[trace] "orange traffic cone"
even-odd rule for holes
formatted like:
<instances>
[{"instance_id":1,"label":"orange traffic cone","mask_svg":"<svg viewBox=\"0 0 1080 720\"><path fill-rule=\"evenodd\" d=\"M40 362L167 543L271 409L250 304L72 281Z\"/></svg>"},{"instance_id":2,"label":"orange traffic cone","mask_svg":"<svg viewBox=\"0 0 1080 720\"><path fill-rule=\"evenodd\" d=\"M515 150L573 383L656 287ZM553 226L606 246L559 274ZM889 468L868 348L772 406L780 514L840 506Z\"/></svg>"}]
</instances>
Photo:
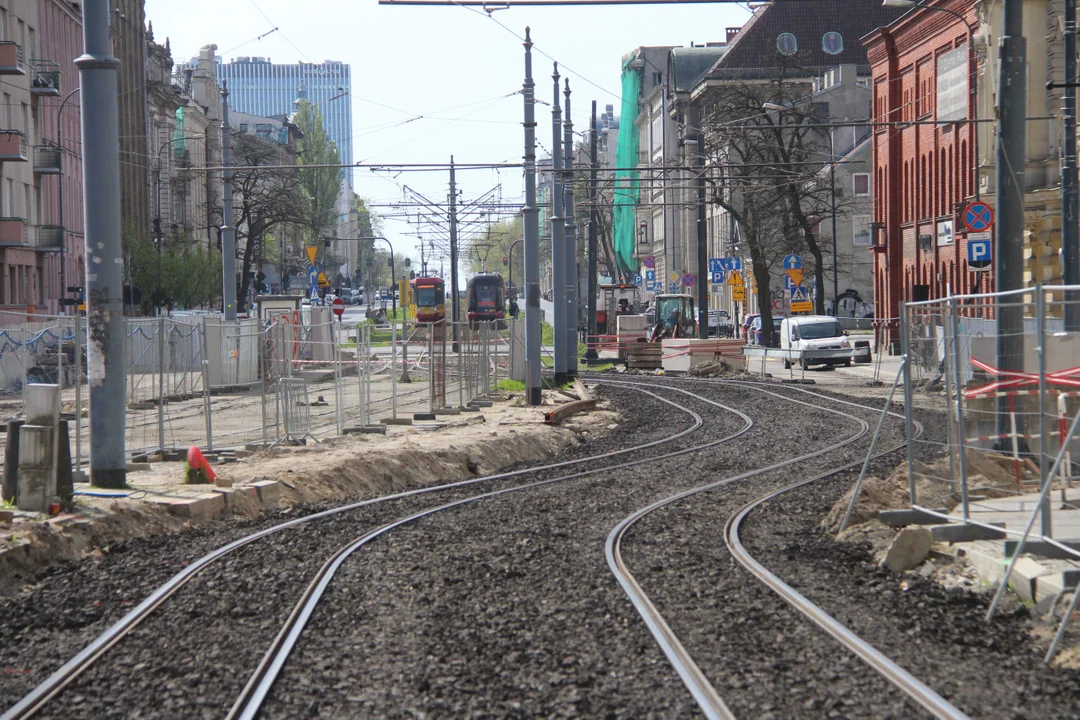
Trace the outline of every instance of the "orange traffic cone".
<instances>
[{"instance_id":1,"label":"orange traffic cone","mask_svg":"<svg viewBox=\"0 0 1080 720\"><path fill-rule=\"evenodd\" d=\"M187 481L190 484L203 484L214 483L216 479L216 474L211 467L197 446L193 445L188 450L186 463Z\"/></svg>"}]
</instances>

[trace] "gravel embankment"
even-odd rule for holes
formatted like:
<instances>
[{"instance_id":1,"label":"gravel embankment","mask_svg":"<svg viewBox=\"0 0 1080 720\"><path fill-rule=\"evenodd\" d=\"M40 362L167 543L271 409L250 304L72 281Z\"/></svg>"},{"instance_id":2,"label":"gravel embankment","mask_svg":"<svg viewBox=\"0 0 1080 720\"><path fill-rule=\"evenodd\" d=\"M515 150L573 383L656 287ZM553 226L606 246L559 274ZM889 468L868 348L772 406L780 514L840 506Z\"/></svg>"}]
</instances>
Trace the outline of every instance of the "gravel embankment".
<instances>
[{"instance_id":1,"label":"gravel embankment","mask_svg":"<svg viewBox=\"0 0 1080 720\"><path fill-rule=\"evenodd\" d=\"M696 714L696 707L607 568L603 547L609 531L629 512L680 490L803 453L857 433L859 424L801 406L796 414L788 402L742 388L677 384L751 413L757 425L732 443L587 480L493 499L428 518L381 539L346 563L308 628L264 709L264 717L423 717L503 716L676 717ZM858 703L868 716L912 716L912 711L881 680L853 677L858 662L838 652L835 660L808 642L799 646L780 644L764 674L784 667L821 687L827 701L837 696L843 717L849 703ZM737 621L722 630L733 638L735 653L710 658L713 675L726 674L760 645L753 609L740 606ZM677 576L670 585L683 603L701 606L706 594L701 583ZM687 406L709 414L712 437L731 431L723 412L682 395ZM717 623L727 599L706 601L701 623ZM757 698L760 677L741 686L721 689ZM673 566L671 557L654 558L658 571ZM718 531L701 542L722 542ZM785 633L794 623L782 617ZM805 696L796 707L806 714Z\"/></svg>"},{"instance_id":2,"label":"gravel embankment","mask_svg":"<svg viewBox=\"0 0 1080 720\"><path fill-rule=\"evenodd\" d=\"M47 709L56 717L141 715L150 716L204 715L218 717L228 708L308 580L328 556L348 540L401 515L479 492L561 475L612 462L601 460L546 474L541 472L374 505L294 528L239 550L195 578L110 652L105 663L86 672ZM321 505L274 513L264 520L196 530L129 543L109 551L99 562L91 560L60 567L23 597L0 600L0 666L20 669L0 679L0 708L10 705L182 567L228 541L283 520L330 507ZM552 460L563 461L634 447L692 426L692 418L686 413L633 390L611 389L604 392L626 417L616 432L591 439ZM664 452L663 448L649 448L643 454ZM692 443L700 431L682 440Z\"/></svg>"},{"instance_id":3,"label":"gravel embankment","mask_svg":"<svg viewBox=\"0 0 1080 720\"><path fill-rule=\"evenodd\" d=\"M1080 670L1050 669L1043 662L1043 653L1031 640L1032 619L1028 611L1016 602L1006 603L989 625L983 620L991 595L948 589L915 573L896 574L877 566L866 544L837 543L818 526L828 507L848 489L857 477L849 475L779 497L749 515L742 538L750 553L818 605L889 656L971 717L987 718L1080 717Z\"/></svg>"}]
</instances>

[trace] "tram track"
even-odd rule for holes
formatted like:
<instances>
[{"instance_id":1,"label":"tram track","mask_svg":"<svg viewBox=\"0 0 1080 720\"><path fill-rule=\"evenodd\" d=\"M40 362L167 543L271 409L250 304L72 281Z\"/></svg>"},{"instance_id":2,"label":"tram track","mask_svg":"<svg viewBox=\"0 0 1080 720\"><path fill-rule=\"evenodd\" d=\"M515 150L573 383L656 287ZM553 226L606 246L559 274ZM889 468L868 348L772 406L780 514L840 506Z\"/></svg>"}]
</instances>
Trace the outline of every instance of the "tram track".
<instances>
[{"instance_id":1,"label":"tram track","mask_svg":"<svg viewBox=\"0 0 1080 720\"><path fill-rule=\"evenodd\" d=\"M665 384L650 384L651 389L669 391L729 412L742 420L744 426L718 439L654 456L604 466L568 475L472 495L421 510L392 520L366 532L341 547L322 567L310 583L279 633L230 711L228 717L254 717L267 699L282 668L309 620L316 615L317 608L335 573L355 551L378 538L422 520L484 500L491 500L522 491L544 488L563 481L621 471L698 452L724 444L747 433L755 424L749 414L698 394ZM636 522L650 513L689 497L823 456L856 443L868 434L869 423L851 414L816 406L756 387L758 392L803 405L809 409L845 416L858 426L858 430L823 448L761 468L753 469L701 487L692 487L650 504L621 523L608 535L607 556L612 568L625 565L617 558L623 537ZM669 629L664 652L707 717L734 717L714 688L709 686L704 673L694 665L693 658ZM699 413L682 408L696 418L692 427L649 444L613 453L622 454L669 443L702 428L703 420ZM757 498L762 502L788 490L844 471L855 463L847 463L809 480ZM567 467L597 459L593 457L513 472L508 475L520 475L545 469ZM649 626L666 624L662 616L657 611L645 619ZM881 411L854 403L818 396L831 402L851 405L875 412ZM735 528L734 535L724 531L730 548L732 536L738 542L738 523L727 525ZM606 382L617 387L633 387L640 384L631 382ZM22 702L2 717L28 717L30 714L13 714ZM629 577L631 587L636 583L627 571L618 581L627 589L624 577ZM742 506L741 521L757 501ZM292 528L306 517L279 526ZM655 393L637 386L636 390L657 397ZM424 493L448 488L424 488ZM893 447L877 456L883 456L898 449ZM465 481L470 485L490 478ZM43 698L47 701L63 686ZM791 388L810 395L817 395L799 388ZM386 498L359 504L365 505L391 498ZM28 706L31 713L40 706ZM963 717L940 714L939 717ZM640 613L643 609L634 602Z\"/></svg>"},{"instance_id":2,"label":"tram track","mask_svg":"<svg viewBox=\"0 0 1080 720\"><path fill-rule=\"evenodd\" d=\"M569 468L585 467L589 462L601 466L544 481L544 483L582 477L601 472L611 465L611 461L632 453L641 453L675 441L699 430L704 422L699 414L681 408L646 390L636 389L632 392L642 393L691 417L690 425L676 432L642 443L585 457L521 469L372 499L328 510L274 525L236 540L198 559L153 592L136 607L41 683L2 716L3 720L32 716L135 629L193 578L238 550L289 529L296 529L314 522L337 517L365 508L384 505L397 501L423 500L428 494L439 492L469 492L476 484L504 481L524 476L563 471ZM650 456L635 462L650 462Z\"/></svg>"},{"instance_id":3,"label":"tram track","mask_svg":"<svg viewBox=\"0 0 1080 720\"><path fill-rule=\"evenodd\" d=\"M689 655L674 636L669 636L666 642L665 653L705 712L707 717L732 717L714 691L710 695L708 683L695 682L694 675L701 676ZM270 692L278 671L284 666L286 654L292 650L292 645L283 651L273 649L264 659L262 666L275 671L253 677L248 687L255 690L241 697L229 717L251 718L255 716ZM729 479L730 482L825 454L837 448L846 446L865 436L869 428L868 422L853 417L859 426L859 431L832 445L761 470L745 473L743 477ZM739 414L747 424L744 430L712 442L672 453L672 457L694 452L719 445L741 435L752 427L753 421L747 414L682 389L664 386L664 388ZM391 524L359 540L356 546L342 549L346 554L383 533L463 504L463 502L435 508ZM293 616L309 619L314 613L319 598L310 598L294 609ZM656 613L651 614L642 613L650 620L663 624L663 619ZM491 498L504 494L500 492L473 498L467 502ZM288 630L293 643L299 634L295 627ZM270 716L290 715L279 707ZM332 562L339 567L345 558L338 557ZM723 709L717 714L710 712L716 706ZM692 490L677 497L684 497L696 491ZM305 662L300 665L305 667L310 664Z\"/></svg>"},{"instance_id":4,"label":"tram track","mask_svg":"<svg viewBox=\"0 0 1080 720\"><path fill-rule=\"evenodd\" d=\"M798 457L669 496L628 516L614 528L608 538L606 553L611 569L707 718L732 719L736 717L700 669L626 566L621 550L623 537L635 524L650 513L688 498L818 457L855 442L866 435L869 429L868 422L848 413L834 411L838 415L858 422L861 429L842 442ZM763 504L784 494L834 476L858 466L863 461L856 461L766 493L748 502L730 516L724 527L724 540L733 557L784 600L936 717L955 720L966 716L927 686L799 593L754 558L740 542L739 527L749 513ZM874 458L882 458L905 447L905 441L876 454ZM826 398L845 405L863 408L868 407L849 401ZM800 393L826 399L823 395L799 388L792 388ZM790 402L805 405L809 403L791 398Z\"/></svg>"}]
</instances>

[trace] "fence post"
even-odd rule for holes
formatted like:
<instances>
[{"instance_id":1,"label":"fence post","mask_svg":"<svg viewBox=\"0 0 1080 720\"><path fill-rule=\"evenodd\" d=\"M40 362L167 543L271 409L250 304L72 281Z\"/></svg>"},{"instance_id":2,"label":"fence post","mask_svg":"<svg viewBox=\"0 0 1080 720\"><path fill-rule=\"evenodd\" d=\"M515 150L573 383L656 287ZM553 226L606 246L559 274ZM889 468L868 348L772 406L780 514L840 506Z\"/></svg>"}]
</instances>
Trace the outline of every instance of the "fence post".
<instances>
[{"instance_id":1,"label":"fence post","mask_svg":"<svg viewBox=\"0 0 1080 720\"><path fill-rule=\"evenodd\" d=\"M392 383L392 417L396 420L398 405L397 382L397 345L396 320L391 322L391 358L390 371Z\"/></svg>"},{"instance_id":2,"label":"fence post","mask_svg":"<svg viewBox=\"0 0 1080 720\"><path fill-rule=\"evenodd\" d=\"M457 364L458 378L458 398L459 406L462 407L466 404L465 400L464 385L464 350L467 340L464 336L463 327L460 327L460 323L454 323L455 335L461 340L457 344L457 348L458 360Z\"/></svg>"},{"instance_id":3,"label":"fence post","mask_svg":"<svg viewBox=\"0 0 1080 720\"><path fill-rule=\"evenodd\" d=\"M260 406L262 426L262 448L267 448L269 443L268 438L266 396L267 374L267 365L265 356L266 344L266 338L263 334L263 329L256 325L258 365L258 377L260 388ZM269 337L274 331L275 324L270 324L265 331Z\"/></svg>"},{"instance_id":4,"label":"fence post","mask_svg":"<svg viewBox=\"0 0 1080 720\"><path fill-rule=\"evenodd\" d=\"M164 357L165 317L160 316L158 326L158 341L157 345L158 363L158 417L159 451L164 458L165 446L165 430L164 407L165 398L164 385Z\"/></svg>"},{"instance_id":5,"label":"fence post","mask_svg":"<svg viewBox=\"0 0 1080 720\"><path fill-rule=\"evenodd\" d=\"M1045 296L1042 283L1038 281L1035 286L1036 302L1038 382L1038 402L1039 422L1040 488L1043 489L1053 481L1047 472L1047 463L1048 431L1045 402L1046 390L1046 362L1045 343L1046 339L1045 306ZM1049 491L1044 491L1043 496L1041 522L1042 535L1052 538L1052 520Z\"/></svg>"},{"instance_id":6,"label":"fence post","mask_svg":"<svg viewBox=\"0 0 1080 720\"><path fill-rule=\"evenodd\" d=\"M956 297L952 295L949 302L952 332L954 340L953 360L956 390L957 442L959 452L958 463L960 474L961 495L963 519L966 524L970 520L966 457L964 449L965 431L962 380L960 320L958 303Z\"/></svg>"},{"instance_id":7,"label":"fence post","mask_svg":"<svg viewBox=\"0 0 1080 720\"><path fill-rule=\"evenodd\" d=\"M74 319L75 330L74 334L75 392L75 408L76 470L81 472L82 458L82 395L81 384L82 362L81 358L82 350L82 319L77 314Z\"/></svg>"},{"instance_id":8,"label":"fence post","mask_svg":"<svg viewBox=\"0 0 1080 720\"><path fill-rule=\"evenodd\" d=\"M913 396L911 384L911 371L912 357L910 345L910 338L909 315L906 302L900 302L900 328L903 368L904 411L905 417L905 432L907 440L906 448L909 483L910 504L914 506L917 502L917 497L915 476L914 437L914 425L912 415L912 406Z\"/></svg>"},{"instance_id":9,"label":"fence post","mask_svg":"<svg viewBox=\"0 0 1080 720\"><path fill-rule=\"evenodd\" d=\"M499 363L498 359L499 355L499 345L501 337L498 325L499 321L496 319L494 326L494 341L493 354L494 358L493 367L493 371L494 377L491 389L492 393L498 391L498 375Z\"/></svg>"},{"instance_id":10,"label":"fence post","mask_svg":"<svg viewBox=\"0 0 1080 720\"><path fill-rule=\"evenodd\" d=\"M211 404L209 374L209 360L207 351L208 343L207 345L208 335L206 317L204 316L201 323L202 357L201 367L202 373L203 394L204 410L208 450L213 450L213 437L211 413Z\"/></svg>"},{"instance_id":11,"label":"fence post","mask_svg":"<svg viewBox=\"0 0 1080 720\"><path fill-rule=\"evenodd\" d=\"M435 411L435 348L434 340L435 330L435 322L428 323L428 342L429 382L429 413L433 414Z\"/></svg>"},{"instance_id":12,"label":"fence post","mask_svg":"<svg viewBox=\"0 0 1080 720\"><path fill-rule=\"evenodd\" d=\"M344 398L342 384L341 350L340 346L341 334L340 319L337 324L337 330L335 334L335 321L331 319L330 336L334 355L335 393L335 403L336 409L335 416L337 428L337 434L340 436L344 434L344 410L343 406Z\"/></svg>"}]
</instances>

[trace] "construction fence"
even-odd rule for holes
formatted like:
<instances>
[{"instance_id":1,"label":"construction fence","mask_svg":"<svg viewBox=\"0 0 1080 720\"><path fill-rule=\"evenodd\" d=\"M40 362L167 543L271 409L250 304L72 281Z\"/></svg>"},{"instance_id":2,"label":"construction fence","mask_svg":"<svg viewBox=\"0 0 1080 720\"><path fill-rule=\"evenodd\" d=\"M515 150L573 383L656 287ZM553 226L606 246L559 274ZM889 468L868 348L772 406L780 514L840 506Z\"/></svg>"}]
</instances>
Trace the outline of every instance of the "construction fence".
<instances>
[{"instance_id":1,"label":"construction fence","mask_svg":"<svg viewBox=\"0 0 1080 720\"><path fill-rule=\"evenodd\" d=\"M508 332L492 323L410 324L380 327L365 322L357 326L337 322L324 307L309 311L281 312L264 319L225 320L214 314L182 314L153 318L130 318L125 321L126 395L125 447L131 459L197 446L205 450L266 447L283 442L315 441L385 421L409 419L422 412L426 418L446 409L466 405L493 390L509 373ZM41 383L61 385L62 419L68 421L72 457L79 469L89 464L89 388L86 375L87 319L0 312L0 413L15 420L24 412L24 387Z\"/></svg>"},{"instance_id":2,"label":"construction fence","mask_svg":"<svg viewBox=\"0 0 1080 720\"><path fill-rule=\"evenodd\" d=\"M1080 473L1080 404L1080 287L1038 286L1002 293L957 296L902 305L900 324L903 363L892 385L890 403L902 386L908 458L903 479L913 522L944 525L934 536L945 540L1003 540L1007 565L987 617L992 618L1022 554L1080 562L1080 488L1075 487ZM916 422L912 407L940 407L944 399L946 420L944 434ZM1073 597L1046 660L1050 662L1077 603L1076 579L1080 572L1071 572L1057 600L1070 591ZM859 493L857 489L842 525L846 525ZM869 456L859 486L865 477Z\"/></svg>"}]
</instances>

